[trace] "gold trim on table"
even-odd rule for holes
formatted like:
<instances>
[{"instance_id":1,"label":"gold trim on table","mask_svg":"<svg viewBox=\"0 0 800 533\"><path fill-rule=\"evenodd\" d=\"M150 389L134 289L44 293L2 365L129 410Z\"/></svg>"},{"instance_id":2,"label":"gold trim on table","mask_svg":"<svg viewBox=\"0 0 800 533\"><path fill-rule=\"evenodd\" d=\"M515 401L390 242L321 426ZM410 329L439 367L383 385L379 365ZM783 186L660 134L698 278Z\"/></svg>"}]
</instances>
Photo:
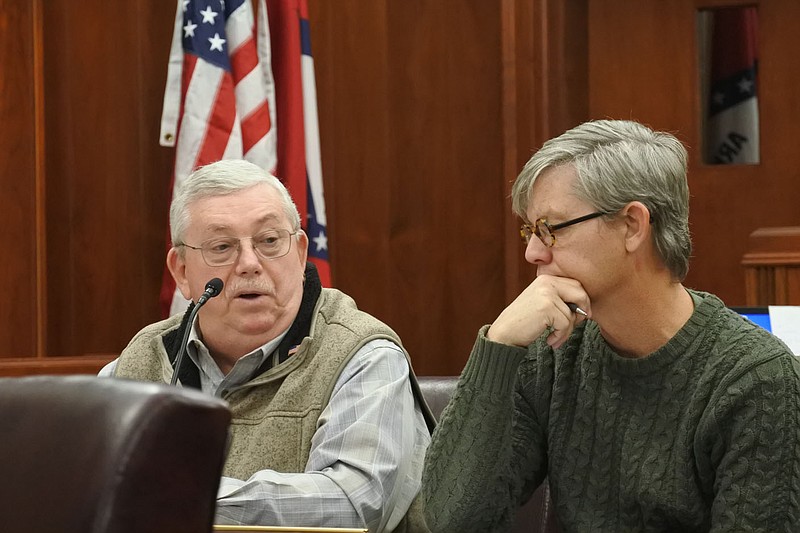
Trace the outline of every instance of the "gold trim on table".
<instances>
[{"instance_id":1,"label":"gold trim on table","mask_svg":"<svg viewBox=\"0 0 800 533\"><path fill-rule=\"evenodd\" d=\"M251 532L293 533L368 533L368 529L348 528L305 527L269 526L256 526L234 525L214 525L213 531L218 532L236 532L240 533Z\"/></svg>"}]
</instances>

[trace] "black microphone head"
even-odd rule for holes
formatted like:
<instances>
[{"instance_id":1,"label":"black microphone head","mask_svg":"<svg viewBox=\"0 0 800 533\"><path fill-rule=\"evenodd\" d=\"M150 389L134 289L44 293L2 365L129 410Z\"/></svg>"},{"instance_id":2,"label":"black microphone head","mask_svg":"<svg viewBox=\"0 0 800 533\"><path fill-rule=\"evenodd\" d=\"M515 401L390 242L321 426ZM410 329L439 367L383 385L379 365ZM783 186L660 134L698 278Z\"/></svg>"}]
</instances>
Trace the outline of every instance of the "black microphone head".
<instances>
[{"instance_id":1,"label":"black microphone head","mask_svg":"<svg viewBox=\"0 0 800 533\"><path fill-rule=\"evenodd\" d=\"M218 295L221 291L224 285L222 280L219 278L214 278L208 282L205 286L205 290L209 295L209 297L214 297Z\"/></svg>"}]
</instances>

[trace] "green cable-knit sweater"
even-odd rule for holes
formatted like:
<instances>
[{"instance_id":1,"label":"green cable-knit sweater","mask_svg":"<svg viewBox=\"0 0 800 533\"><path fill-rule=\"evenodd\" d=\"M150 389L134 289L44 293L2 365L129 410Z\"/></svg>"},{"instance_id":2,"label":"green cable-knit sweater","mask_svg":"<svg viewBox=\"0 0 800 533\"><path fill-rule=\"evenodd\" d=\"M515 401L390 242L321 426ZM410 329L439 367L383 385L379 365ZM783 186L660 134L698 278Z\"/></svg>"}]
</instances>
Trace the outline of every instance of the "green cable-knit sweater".
<instances>
[{"instance_id":1,"label":"green cable-knit sweater","mask_svg":"<svg viewBox=\"0 0 800 533\"><path fill-rule=\"evenodd\" d=\"M565 532L800 532L800 362L777 338L725 308L722 302L712 295L691 291L696 309L689 321L666 345L643 359L624 358L615 353L603 339L596 323L588 321L576 328L568 342L555 352L540 340L527 350L490 342L482 330L428 452L421 496L428 526L433 533L508 531L517 508L547 476L559 520Z\"/></svg>"}]
</instances>

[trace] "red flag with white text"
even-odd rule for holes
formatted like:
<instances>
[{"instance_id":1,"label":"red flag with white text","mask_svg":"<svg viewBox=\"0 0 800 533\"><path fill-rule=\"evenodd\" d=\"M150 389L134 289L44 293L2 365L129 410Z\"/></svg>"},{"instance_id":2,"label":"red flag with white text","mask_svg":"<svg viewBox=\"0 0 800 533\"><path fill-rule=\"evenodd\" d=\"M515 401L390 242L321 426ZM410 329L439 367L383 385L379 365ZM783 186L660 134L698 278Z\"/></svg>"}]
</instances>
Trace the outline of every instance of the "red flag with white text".
<instances>
[{"instance_id":1,"label":"red flag with white text","mask_svg":"<svg viewBox=\"0 0 800 533\"><path fill-rule=\"evenodd\" d=\"M708 114L706 126L706 162L714 164L754 164L759 162L759 117L757 96L758 28L757 9L754 5L710 10L713 15L711 45L711 83L708 101Z\"/></svg>"}]
</instances>

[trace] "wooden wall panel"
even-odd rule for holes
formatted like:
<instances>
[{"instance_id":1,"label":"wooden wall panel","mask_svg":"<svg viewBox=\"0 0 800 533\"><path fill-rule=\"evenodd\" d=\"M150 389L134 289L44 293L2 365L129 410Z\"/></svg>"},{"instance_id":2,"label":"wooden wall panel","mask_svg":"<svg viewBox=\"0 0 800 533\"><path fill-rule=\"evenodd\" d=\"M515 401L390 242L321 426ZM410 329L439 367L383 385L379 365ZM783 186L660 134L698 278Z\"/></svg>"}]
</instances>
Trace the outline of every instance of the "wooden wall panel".
<instances>
[{"instance_id":1,"label":"wooden wall panel","mask_svg":"<svg viewBox=\"0 0 800 533\"><path fill-rule=\"evenodd\" d=\"M588 44L587 0L516 0L504 2L504 15L508 21L502 32L506 91L503 97L506 134L504 143L506 195L510 199L511 185L520 171L531 156L545 141L588 119ZM520 219L512 213L510 200L506 203L506 303L511 301L535 278L536 268L524 261L524 249L519 238Z\"/></svg>"},{"instance_id":2,"label":"wooden wall panel","mask_svg":"<svg viewBox=\"0 0 800 533\"><path fill-rule=\"evenodd\" d=\"M420 374L454 374L461 370L479 326L490 321L531 280L534 270L523 261L507 196L512 180L533 151L545 140L586 119L603 117L634 118L677 133L691 149L692 227L696 251L688 283L721 294L731 305L744 302L744 272L739 264L749 232L758 227L798 225L795 202L800 182L794 156L800 108L798 38L793 22L800 18L800 3L758 1L761 20L761 63L762 163L756 166L708 167L700 164L694 17L697 6L720 4L720 0L506 0L497 3L456 0L308 0L317 76L318 101L331 256L335 284L400 333ZM1 372L41 372L48 367L47 357L103 354L83 363L76 357L61 357L56 372L71 368L91 371L119 351L139 327L158 319L157 298L161 279L172 151L157 146L161 105L174 12L160 0L135 0L125 3L0 0L0 164L5 194L0 196L0 236L22 243L23 251L0 265L13 305L0 305L0 355L11 365ZM43 39L43 64L36 66L36 31ZM44 264L46 276L37 280L37 266ZM37 91L44 95L44 106L36 107ZM47 223L37 235L35 227L43 217Z\"/></svg>"},{"instance_id":3,"label":"wooden wall panel","mask_svg":"<svg viewBox=\"0 0 800 533\"><path fill-rule=\"evenodd\" d=\"M310 1L317 65L319 102L334 274L338 285L402 334L421 373L458 373L479 325L491 320L524 285L507 275L522 268L524 279L532 276L513 231L518 224L509 211L508 186L525 160L544 139L582 120L585 114L585 0L505 0L500 3L364 1ZM154 144L171 16L153 0L126 3L121 14L98 1L76 4L62 0L48 3L45 15L48 158L48 236L52 241L49 268L49 354L114 353L140 325L155 320L155 300L161 267L165 190L160 183L172 156Z\"/></svg>"},{"instance_id":4,"label":"wooden wall panel","mask_svg":"<svg viewBox=\"0 0 800 533\"><path fill-rule=\"evenodd\" d=\"M693 45L695 28L692 10L686 8L688 2L684 0L613 0L609 2L589 1L589 118L615 118L639 120L660 128L676 132L686 141L694 141L695 54Z\"/></svg>"},{"instance_id":5,"label":"wooden wall panel","mask_svg":"<svg viewBox=\"0 0 800 533\"><path fill-rule=\"evenodd\" d=\"M800 57L789 50L800 50L800 38L792 22L800 15L800 4L789 2L746 2L758 5L760 30L759 103L761 114L761 163L757 165L709 166L700 162L701 151L695 17L697 8L722 4L691 0L649 1L629 0L595 1L589 3L590 93L590 115L594 118L610 117L638 119L656 128L673 131L687 144L690 152L691 226L694 248L687 285L716 293L730 305L743 305L745 301L744 271L740 264L750 232L760 227L798 225L797 197L800 192L800 171L794 161L800 125L797 120L800 106L796 88L800 85Z\"/></svg>"},{"instance_id":6,"label":"wooden wall panel","mask_svg":"<svg viewBox=\"0 0 800 533\"><path fill-rule=\"evenodd\" d=\"M800 135L800 101L796 92L800 84L800 56L788 51L800 49L800 38L793 23L800 17L800 4L793 2L759 2L758 6L760 52L758 89L759 93L761 160L759 165L723 166L706 166L699 163L699 149L695 155L690 173L690 185L693 191L692 218L696 258L690 271L690 280L696 285L720 294L729 305L745 305L745 272L740 262L747 249L748 236L755 230L764 227L797 226L800 220L796 197L800 196L800 168L795 164L797 139Z\"/></svg>"},{"instance_id":7,"label":"wooden wall panel","mask_svg":"<svg viewBox=\"0 0 800 533\"><path fill-rule=\"evenodd\" d=\"M350 291L360 305L372 311L388 309L391 301L390 287L374 282L389 278L388 232L391 173L389 158L390 140L389 94L386 3L379 1L366 3L356 0L333 2L308 1L313 53L315 60L322 160L332 273L335 285ZM361 292L350 290L361 286ZM348 218L362 223L347 222Z\"/></svg>"},{"instance_id":8,"label":"wooden wall panel","mask_svg":"<svg viewBox=\"0 0 800 533\"><path fill-rule=\"evenodd\" d=\"M119 352L137 330L158 317L157 300L165 251L164 245L171 160L171 152L158 146L159 119L174 12L157 0L116 3L92 1L48 0L44 13L48 191L47 202L49 334L48 353L58 355Z\"/></svg>"},{"instance_id":9,"label":"wooden wall panel","mask_svg":"<svg viewBox=\"0 0 800 533\"><path fill-rule=\"evenodd\" d=\"M755 231L749 236L747 250L742 261L745 271L746 304L750 306L777 305L800 305L800 227L777 227L773 228L761 228Z\"/></svg>"},{"instance_id":10,"label":"wooden wall panel","mask_svg":"<svg viewBox=\"0 0 800 533\"><path fill-rule=\"evenodd\" d=\"M4 282L4 293L0 307L0 358L37 354L37 244L39 236L37 232L36 120L35 107L35 56L34 52L35 2L11 0L0 0L0 125L0 179L3 185L0 197L0 242L6 243L0 261L0 277Z\"/></svg>"},{"instance_id":11,"label":"wooden wall panel","mask_svg":"<svg viewBox=\"0 0 800 533\"><path fill-rule=\"evenodd\" d=\"M0 377L18 377L30 375L44 375L97 374L103 366L116 357L115 355L84 355L73 357L40 357L4 358L0 361Z\"/></svg>"},{"instance_id":12,"label":"wooden wall panel","mask_svg":"<svg viewBox=\"0 0 800 533\"><path fill-rule=\"evenodd\" d=\"M502 86L499 6L490 2L437 1L327 2L320 0L309 3L317 73L321 136L335 285L353 296L361 307L389 323L402 336L419 374L440 374L460 372L479 326L492 320L504 305L504 208L502 124Z\"/></svg>"}]
</instances>

